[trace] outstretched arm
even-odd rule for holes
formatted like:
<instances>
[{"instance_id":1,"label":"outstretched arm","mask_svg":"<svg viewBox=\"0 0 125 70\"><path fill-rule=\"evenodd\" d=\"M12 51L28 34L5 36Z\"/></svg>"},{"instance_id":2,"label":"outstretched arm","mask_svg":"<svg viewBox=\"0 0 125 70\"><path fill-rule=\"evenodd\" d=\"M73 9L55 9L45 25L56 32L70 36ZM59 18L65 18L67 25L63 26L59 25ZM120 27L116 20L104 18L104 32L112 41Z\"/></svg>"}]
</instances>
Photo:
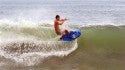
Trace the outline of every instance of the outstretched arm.
<instances>
[{"instance_id":1,"label":"outstretched arm","mask_svg":"<svg viewBox=\"0 0 125 70\"><path fill-rule=\"evenodd\" d=\"M60 21L67 21L68 19L66 17L65 19L61 19Z\"/></svg>"},{"instance_id":2,"label":"outstretched arm","mask_svg":"<svg viewBox=\"0 0 125 70\"><path fill-rule=\"evenodd\" d=\"M59 23L61 26L64 22L68 20L69 19L64 18L66 19L61 19L59 22Z\"/></svg>"}]
</instances>

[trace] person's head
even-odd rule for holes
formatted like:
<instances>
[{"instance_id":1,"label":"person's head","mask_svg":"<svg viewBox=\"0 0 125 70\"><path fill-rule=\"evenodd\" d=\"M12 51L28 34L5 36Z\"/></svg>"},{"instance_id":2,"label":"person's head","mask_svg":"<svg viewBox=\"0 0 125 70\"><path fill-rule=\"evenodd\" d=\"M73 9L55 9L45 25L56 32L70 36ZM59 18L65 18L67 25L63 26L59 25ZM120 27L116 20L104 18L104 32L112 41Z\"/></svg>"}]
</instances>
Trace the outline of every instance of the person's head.
<instances>
[{"instance_id":1,"label":"person's head","mask_svg":"<svg viewBox=\"0 0 125 70\"><path fill-rule=\"evenodd\" d=\"M60 16L58 15L57 14L55 18L58 20L60 20Z\"/></svg>"}]
</instances>

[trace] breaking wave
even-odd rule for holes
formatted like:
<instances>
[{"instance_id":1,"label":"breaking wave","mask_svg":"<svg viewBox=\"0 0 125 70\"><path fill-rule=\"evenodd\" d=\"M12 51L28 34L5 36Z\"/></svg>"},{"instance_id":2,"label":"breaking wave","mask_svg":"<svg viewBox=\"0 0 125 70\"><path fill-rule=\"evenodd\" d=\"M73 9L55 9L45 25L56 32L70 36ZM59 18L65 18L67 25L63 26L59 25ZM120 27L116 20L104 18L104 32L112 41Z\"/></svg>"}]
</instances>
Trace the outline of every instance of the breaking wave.
<instances>
[{"instance_id":1,"label":"breaking wave","mask_svg":"<svg viewBox=\"0 0 125 70\"><path fill-rule=\"evenodd\" d=\"M6 23L4 24L1 23L0 26L0 52L1 50L0 56L20 64L28 66L34 65L40 63L44 61L44 59L49 58L47 57L55 56L62 57L67 55L74 51L77 47L77 40L70 42L59 41L59 36L56 36L56 35L52 26L44 25L35 26L31 27L15 25L11 25Z\"/></svg>"}]
</instances>

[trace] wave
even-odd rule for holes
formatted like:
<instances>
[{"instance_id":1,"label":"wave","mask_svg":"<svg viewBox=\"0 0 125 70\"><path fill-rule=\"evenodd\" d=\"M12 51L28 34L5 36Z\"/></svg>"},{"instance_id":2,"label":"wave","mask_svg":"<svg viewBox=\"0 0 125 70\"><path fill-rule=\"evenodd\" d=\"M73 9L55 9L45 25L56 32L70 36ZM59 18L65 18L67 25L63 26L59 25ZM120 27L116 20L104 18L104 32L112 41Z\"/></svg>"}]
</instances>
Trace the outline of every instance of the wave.
<instances>
[{"instance_id":1,"label":"wave","mask_svg":"<svg viewBox=\"0 0 125 70\"><path fill-rule=\"evenodd\" d=\"M66 56L77 49L78 45L77 44L77 40L71 42L67 42L59 41L59 36L58 36L55 34L53 26L51 24L43 23L37 23L26 21L15 22L11 22L6 20L5 21L1 20L3 21L0 21L0 49L1 53L0 54L0 58L3 57L6 59L9 59L15 62L23 65L30 66L35 65L44 61L45 59L50 57L53 56L61 57ZM85 26L77 25L70 25L69 29L70 28L80 28L82 33L85 33L84 36L82 34L82 38L79 39L83 39L89 36L91 36L91 32L96 31L98 29L103 29L109 27L110 29L110 26L102 25L83 25ZM111 24L111 28L113 28L112 26L116 26ZM90 34L86 34L90 32ZM118 27L118 28L122 28L120 27ZM117 29L117 25L116 27Z\"/></svg>"},{"instance_id":2,"label":"wave","mask_svg":"<svg viewBox=\"0 0 125 70\"><path fill-rule=\"evenodd\" d=\"M13 63L13 61L22 65L31 66L42 62L47 58L51 57L52 56L56 56L61 57L66 56L72 52L75 51L78 46L77 44L77 40L70 42L59 41L59 37L61 36L57 36L54 31L54 28L52 26L46 25L33 25L32 27L28 26L28 27L22 24L21 26L19 25L15 25L8 23L3 23L3 21L0 25L0 49L1 53L0 54L0 58L3 57L12 61Z\"/></svg>"},{"instance_id":3,"label":"wave","mask_svg":"<svg viewBox=\"0 0 125 70\"><path fill-rule=\"evenodd\" d=\"M48 57L53 56L57 56L61 57L65 56L69 54L77 48L77 42L75 41L70 42L54 41L44 41L32 40L29 39L25 40L18 40L10 41L6 41L2 43L1 43L0 47L2 48L0 48L1 52L0 55L3 56L8 59L8 58L17 62L21 64L27 65L29 66L37 64L41 61L42 63L42 60L46 59Z\"/></svg>"}]
</instances>

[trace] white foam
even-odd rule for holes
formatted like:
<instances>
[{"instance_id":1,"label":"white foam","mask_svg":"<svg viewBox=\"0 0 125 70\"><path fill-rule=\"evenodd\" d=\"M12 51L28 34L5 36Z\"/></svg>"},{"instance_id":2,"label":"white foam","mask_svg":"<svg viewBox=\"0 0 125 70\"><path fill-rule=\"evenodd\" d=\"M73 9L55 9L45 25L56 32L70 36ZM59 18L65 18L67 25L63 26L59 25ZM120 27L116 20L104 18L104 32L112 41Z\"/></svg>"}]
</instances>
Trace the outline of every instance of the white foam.
<instances>
[{"instance_id":1,"label":"white foam","mask_svg":"<svg viewBox=\"0 0 125 70\"><path fill-rule=\"evenodd\" d=\"M0 31L0 36L2 33L2 31Z\"/></svg>"},{"instance_id":2,"label":"white foam","mask_svg":"<svg viewBox=\"0 0 125 70\"><path fill-rule=\"evenodd\" d=\"M125 24L121 24L109 23L98 23L94 24L90 24L78 25L77 26L81 27L85 27L98 26L106 26L110 25L115 26L124 26Z\"/></svg>"},{"instance_id":3,"label":"white foam","mask_svg":"<svg viewBox=\"0 0 125 70\"><path fill-rule=\"evenodd\" d=\"M23 38L21 42L21 40L12 40L14 41L10 40L6 41L2 43L1 44L0 46L2 46L0 49L1 50L0 55L0 56L4 56L5 58L13 60L18 63L21 64L28 66L31 66L39 63L40 62L41 62L48 57L52 56L56 56L61 57L66 56L72 52L77 48L77 40L76 40L72 42L68 42L70 43L64 42L64 43L61 41L41 41L29 39L25 40L27 39L23 40ZM43 47L43 50L48 50L50 46L51 50L45 52L43 51L39 51L35 50L34 52L29 52L21 54L17 52L11 53L12 52L8 53L9 49L8 51L6 50L4 50L4 48L8 48L9 46L13 47L15 46L10 46L14 44L13 43L18 44L23 43L27 43L31 44L33 43L38 46L39 45L41 47ZM70 45L66 46L65 46L65 43ZM44 44L46 46L41 46ZM62 45L63 46L58 46L58 45ZM53 48L52 46L53 44ZM17 47L19 47L18 45ZM63 47L64 45L64 49ZM39 47L38 49L40 49ZM34 50L33 48L32 50Z\"/></svg>"},{"instance_id":4,"label":"white foam","mask_svg":"<svg viewBox=\"0 0 125 70\"><path fill-rule=\"evenodd\" d=\"M35 23L31 21L22 20L20 21L13 21L5 19L1 19L0 21L0 25L6 25L4 24L11 26L26 27L32 27L37 26L37 23Z\"/></svg>"}]
</instances>

